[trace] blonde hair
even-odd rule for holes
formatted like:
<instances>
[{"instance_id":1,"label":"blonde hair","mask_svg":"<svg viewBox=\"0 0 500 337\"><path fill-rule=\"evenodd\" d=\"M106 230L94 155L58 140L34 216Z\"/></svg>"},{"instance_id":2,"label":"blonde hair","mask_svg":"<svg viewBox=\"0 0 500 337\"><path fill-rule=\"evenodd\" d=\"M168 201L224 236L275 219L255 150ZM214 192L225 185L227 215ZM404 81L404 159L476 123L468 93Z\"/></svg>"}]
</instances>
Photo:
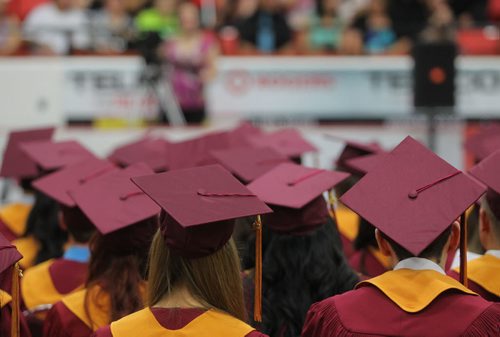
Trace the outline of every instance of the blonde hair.
<instances>
[{"instance_id":1,"label":"blonde hair","mask_svg":"<svg viewBox=\"0 0 500 337\"><path fill-rule=\"evenodd\" d=\"M192 259L184 258L172 253L166 244L161 232L157 230L150 249L148 283L148 305L152 306L158 303L164 296L169 294L179 285L184 285L195 298L202 303L206 309L216 309L227 313L241 320L246 321L246 313L245 309L239 259L235 244L232 238L217 252L205 257Z\"/></svg>"}]
</instances>

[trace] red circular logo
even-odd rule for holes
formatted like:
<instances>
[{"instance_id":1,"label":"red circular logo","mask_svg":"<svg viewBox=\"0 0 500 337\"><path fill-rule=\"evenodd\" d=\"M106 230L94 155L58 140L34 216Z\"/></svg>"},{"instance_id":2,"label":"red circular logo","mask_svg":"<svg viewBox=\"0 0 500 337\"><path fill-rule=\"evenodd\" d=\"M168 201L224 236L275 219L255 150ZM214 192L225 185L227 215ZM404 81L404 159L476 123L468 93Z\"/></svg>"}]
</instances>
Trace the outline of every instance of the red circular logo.
<instances>
[{"instance_id":1,"label":"red circular logo","mask_svg":"<svg viewBox=\"0 0 500 337\"><path fill-rule=\"evenodd\" d=\"M242 70L234 70L227 73L225 77L225 86L228 91L234 94L241 95L249 91L250 88L253 84L253 79L251 75L248 71Z\"/></svg>"},{"instance_id":2,"label":"red circular logo","mask_svg":"<svg viewBox=\"0 0 500 337\"><path fill-rule=\"evenodd\" d=\"M443 68L439 67L435 67L431 69L429 73L429 77L430 81L434 84L439 85L444 83L446 79L446 73Z\"/></svg>"}]
</instances>

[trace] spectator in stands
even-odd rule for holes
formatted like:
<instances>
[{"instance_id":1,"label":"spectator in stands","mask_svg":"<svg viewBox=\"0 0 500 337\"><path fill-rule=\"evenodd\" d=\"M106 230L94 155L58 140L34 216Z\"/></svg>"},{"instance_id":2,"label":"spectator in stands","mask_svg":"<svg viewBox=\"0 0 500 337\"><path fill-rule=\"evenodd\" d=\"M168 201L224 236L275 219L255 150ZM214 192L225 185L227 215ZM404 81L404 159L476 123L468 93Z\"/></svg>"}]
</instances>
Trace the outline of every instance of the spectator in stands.
<instances>
[{"instance_id":1,"label":"spectator in stands","mask_svg":"<svg viewBox=\"0 0 500 337\"><path fill-rule=\"evenodd\" d=\"M370 0L339 0L338 13L342 21L347 23L351 23L353 19L357 16L357 14L369 4Z\"/></svg>"},{"instance_id":2,"label":"spectator in stands","mask_svg":"<svg viewBox=\"0 0 500 337\"><path fill-rule=\"evenodd\" d=\"M6 12L7 0L0 0L0 56L6 55L10 55L16 52L20 46L21 40L21 35L19 29L19 24L18 20L14 17L8 16Z\"/></svg>"},{"instance_id":3,"label":"spectator in stands","mask_svg":"<svg viewBox=\"0 0 500 337\"><path fill-rule=\"evenodd\" d=\"M168 65L167 77L171 83L176 97L188 124L197 124L202 122L206 116L203 92L204 84L214 76L214 67L215 59L218 54L218 47L213 35L202 31L200 25L199 10L193 3L186 1L181 3L178 9L180 24L179 34L167 41L164 47L163 55Z\"/></svg>"},{"instance_id":4,"label":"spectator in stands","mask_svg":"<svg viewBox=\"0 0 500 337\"><path fill-rule=\"evenodd\" d=\"M483 25L487 23L487 14L488 0L450 0L449 2L455 16L456 17L460 27L469 28L474 26Z\"/></svg>"},{"instance_id":5,"label":"spectator in stands","mask_svg":"<svg viewBox=\"0 0 500 337\"><path fill-rule=\"evenodd\" d=\"M282 0L284 5L287 12L287 21L291 28L295 31L300 31L304 30L309 26L311 18L314 16L316 8L316 0Z\"/></svg>"},{"instance_id":6,"label":"spectator in stands","mask_svg":"<svg viewBox=\"0 0 500 337\"><path fill-rule=\"evenodd\" d=\"M388 13L391 20L396 37L397 40L392 50L396 53L408 53L412 46L413 42L417 39L419 35L426 26L427 20L429 16L428 10L424 0L388 0Z\"/></svg>"},{"instance_id":7,"label":"spectator in stands","mask_svg":"<svg viewBox=\"0 0 500 337\"><path fill-rule=\"evenodd\" d=\"M312 24L309 30L309 46L312 50L331 51L336 51L338 48L341 40L344 27L338 15L338 10L339 0L319 0L317 3L317 11L318 16L312 20Z\"/></svg>"},{"instance_id":8,"label":"spectator in stands","mask_svg":"<svg viewBox=\"0 0 500 337\"><path fill-rule=\"evenodd\" d=\"M128 42L133 36L133 23L131 18L126 11L123 2L120 0L105 0L103 9L94 12L91 23L92 39L94 50L101 53L117 53L125 51L128 46Z\"/></svg>"},{"instance_id":9,"label":"spectator in stands","mask_svg":"<svg viewBox=\"0 0 500 337\"><path fill-rule=\"evenodd\" d=\"M292 32L288 24L282 7L277 0L260 0L258 8L253 15L237 24L244 49L251 51L256 50L263 53L270 53L287 50L292 40Z\"/></svg>"},{"instance_id":10,"label":"spectator in stands","mask_svg":"<svg viewBox=\"0 0 500 337\"><path fill-rule=\"evenodd\" d=\"M426 41L438 41L453 40L455 31L455 22L453 12L450 6L446 0L427 0L426 2L427 8L430 14L427 21L427 25L420 36L420 38Z\"/></svg>"},{"instance_id":11,"label":"spectator in stands","mask_svg":"<svg viewBox=\"0 0 500 337\"><path fill-rule=\"evenodd\" d=\"M72 0L54 0L37 7L29 14L24 24L25 35L27 39L34 44L34 52L38 54L54 55L55 54L61 55L70 53L73 49L80 50L86 50L89 46L89 22L84 10L76 8Z\"/></svg>"},{"instance_id":12,"label":"spectator in stands","mask_svg":"<svg viewBox=\"0 0 500 337\"><path fill-rule=\"evenodd\" d=\"M177 4L177 0L155 0L152 8L145 9L140 12L136 18L135 23L138 32L142 34L153 33L159 34L161 38L165 39L170 37L177 33L179 24L175 10Z\"/></svg>"},{"instance_id":13,"label":"spectator in stands","mask_svg":"<svg viewBox=\"0 0 500 337\"><path fill-rule=\"evenodd\" d=\"M392 24L387 12L387 0L371 0L371 1L364 11L361 12L355 19L351 28L358 32L363 41L364 48L364 52L370 54L378 54L388 52L395 42L396 36L392 28Z\"/></svg>"}]
</instances>

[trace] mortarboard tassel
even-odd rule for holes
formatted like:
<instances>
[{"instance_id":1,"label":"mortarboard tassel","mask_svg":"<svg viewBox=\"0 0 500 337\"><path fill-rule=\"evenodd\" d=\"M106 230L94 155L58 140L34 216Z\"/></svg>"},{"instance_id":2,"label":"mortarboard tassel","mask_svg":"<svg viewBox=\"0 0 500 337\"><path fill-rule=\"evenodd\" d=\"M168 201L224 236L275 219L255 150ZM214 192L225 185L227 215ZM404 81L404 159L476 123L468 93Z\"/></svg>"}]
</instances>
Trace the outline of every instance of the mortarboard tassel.
<instances>
[{"instance_id":1,"label":"mortarboard tassel","mask_svg":"<svg viewBox=\"0 0 500 337\"><path fill-rule=\"evenodd\" d=\"M337 219L335 211L335 197L332 190L328 191L328 200L329 212L331 219L335 222L333 223L337 224Z\"/></svg>"},{"instance_id":2,"label":"mortarboard tassel","mask_svg":"<svg viewBox=\"0 0 500 337\"><path fill-rule=\"evenodd\" d=\"M466 287L468 287L467 268L467 225L465 211L460 218L460 245L459 250L460 248L460 282Z\"/></svg>"},{"instance_id":3,"label":"mortarboard tassel","mask_svg":"<svg viewBox=\"0 0 500 337\"><path fill-rule=\"evenodd\" d=\"M255 231L256 237L256 260L255 264L254 285L254 322L262 322L262 224L260 215L258 215L254 224Z\"/></svg>"},{"instance_id":4,"label":"mortarboard tassel","mask_svg":"<svg viewBox=\"0 0 500 337\"><path fill-rule=\"evenodd\" d=\"M22 277L22 271L17 262L14 267L12 278L12 312L11 333L11 337L20 337L20 320L19 316L20 310L20 292L19 287L20 277Z\"/></svg>"}]
</instances>

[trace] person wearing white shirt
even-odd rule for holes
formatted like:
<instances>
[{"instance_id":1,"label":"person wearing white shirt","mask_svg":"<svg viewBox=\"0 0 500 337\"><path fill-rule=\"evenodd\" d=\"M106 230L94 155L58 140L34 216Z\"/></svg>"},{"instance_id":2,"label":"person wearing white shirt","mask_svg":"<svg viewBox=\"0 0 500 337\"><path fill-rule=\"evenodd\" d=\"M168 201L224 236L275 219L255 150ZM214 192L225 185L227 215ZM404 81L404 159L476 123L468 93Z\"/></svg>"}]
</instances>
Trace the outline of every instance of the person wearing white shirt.
<instances>
[{"instance_id":1,"label":"person wearing white shirt","mask_svg":"<svg viewBox=\"0 0 500 337\"><path fill-rule=\"evenodd\" d=\"M24 24L24 32L26 39L35 45L35 52L41 54L49 54L64 55L69 53L73 49L84 50L88 48L90 42L89 33L89 24L88 19L84 10L74 7L72 0L55 0L38 6L28 16Z\"/></svg>"}]
</instances>

